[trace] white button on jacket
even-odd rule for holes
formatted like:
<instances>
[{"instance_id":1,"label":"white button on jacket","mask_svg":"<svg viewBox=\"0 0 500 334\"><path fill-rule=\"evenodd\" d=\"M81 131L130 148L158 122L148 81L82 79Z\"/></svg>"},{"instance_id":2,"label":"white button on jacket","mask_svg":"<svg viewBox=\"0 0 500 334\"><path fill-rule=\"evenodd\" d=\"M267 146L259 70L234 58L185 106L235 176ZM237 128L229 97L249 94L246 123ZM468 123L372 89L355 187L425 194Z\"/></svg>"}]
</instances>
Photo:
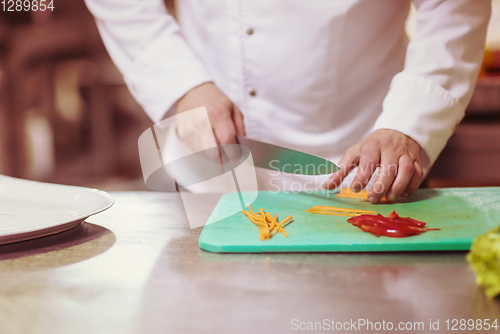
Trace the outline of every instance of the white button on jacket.
<instances>
[{"instance_id":1,"label":"white button on jacket","mask_svg":"<svg viewBox=\"0 0 500 334\"><path fill-rule=\"evenodd\" d=\"M243 111L246 130L249 137L297 149L339 161L345 150L373 131L382 128L398 130L416 140L426 152L429 162L433 163L463 116L474 87L482 58L491 6L491 0L414 0L417 10L417 33L409 44L404 28L411 0L210 0L178 0L178 23L167 13L161 0L85 0L94 16L106 47L138 101L154 121L159 121L187 91L204 82L212 81Z\"/></svg>"}]
</instances>

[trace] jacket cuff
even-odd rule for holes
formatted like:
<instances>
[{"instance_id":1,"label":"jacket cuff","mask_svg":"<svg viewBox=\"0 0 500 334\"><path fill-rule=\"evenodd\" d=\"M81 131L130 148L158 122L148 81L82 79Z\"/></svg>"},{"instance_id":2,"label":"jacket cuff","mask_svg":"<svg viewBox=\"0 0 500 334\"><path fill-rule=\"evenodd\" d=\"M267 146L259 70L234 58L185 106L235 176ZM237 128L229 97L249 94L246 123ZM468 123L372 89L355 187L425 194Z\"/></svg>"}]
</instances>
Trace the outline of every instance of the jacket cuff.
<instances>
[{"instance_id":1,"label":"jacket cuff","mask_svg":"<svg viewBox=\"0 0 500 334\"><path fill-rule=\"evenodd\" d=\"M181 97L193 88L203 83L213 81L203 66L200 61L178 33L167 30L147 46L134 61L130 69L125 72L124 80L132 94L153 121L158 123Z\"/></svg>"},{"instance_id":2,"label":"jacket cuff","mask_svg":"<svg viewBox=\"0 0 500 334\"><path fill-rule=\"evenodd\" d=\"M465 107L445 89L430 80L415 74L400 72L392 80L390 89L383 103L383 110L374 125L373 130L384 129L392 129L403 133L418 142L428 156L430 165L433 164L465 114Z\"/></svg>"}]
</instances>

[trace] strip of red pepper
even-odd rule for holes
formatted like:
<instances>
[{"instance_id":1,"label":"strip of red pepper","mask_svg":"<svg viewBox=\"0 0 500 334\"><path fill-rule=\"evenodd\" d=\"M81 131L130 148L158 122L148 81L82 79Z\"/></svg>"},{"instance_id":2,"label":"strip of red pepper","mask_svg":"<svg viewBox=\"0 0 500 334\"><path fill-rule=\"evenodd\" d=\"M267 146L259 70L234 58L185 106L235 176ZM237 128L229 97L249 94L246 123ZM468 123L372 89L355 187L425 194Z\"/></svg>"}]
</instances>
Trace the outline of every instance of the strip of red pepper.
<instances>
[{"instance_id":1,"label":"strip of red pepper","mask_svg":"<svg viewBox=\"0 0 500 334\"><path fill-rule=\"evenodd\" d=\"M427 224L426 223L409 218L402 218L394 211L387 217L380 215L362 215L349 218L347 221L355 226L357 226L364 231L371 233L379 237L383 235L390 237L407 237L420 234L432 230L440 230L438 229L428 229L423 227Z\"/></svg>"}]
</instances>

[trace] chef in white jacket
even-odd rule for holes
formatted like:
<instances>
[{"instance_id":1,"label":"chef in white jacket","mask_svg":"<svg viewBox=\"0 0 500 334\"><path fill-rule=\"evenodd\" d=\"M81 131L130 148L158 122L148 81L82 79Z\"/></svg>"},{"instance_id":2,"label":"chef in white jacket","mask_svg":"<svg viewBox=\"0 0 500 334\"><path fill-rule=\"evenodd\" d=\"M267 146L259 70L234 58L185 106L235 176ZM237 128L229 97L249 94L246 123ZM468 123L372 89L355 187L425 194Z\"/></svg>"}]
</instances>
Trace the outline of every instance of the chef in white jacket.
<instances>
[{"instance_id":1,"label":"chef in white jacket","mask_svg":"<svg viewBox=\"0 0 500 334\"><path fill-rule=\"evenodd\" d=\"M491 6L491 0L414 0L417 12L417 33L409 43L404 30L411 0L210 0L179 0L177 4L178 22L168 15L162 0L86 0L87 6L94 15L104 43L135 98L156 123L169 113L182 112L202 106L206 107L216 139L221 143L235 143L236 134L326 157L340 164L341 170L324 180L327 188L332 189L341 183L354 167L359 166L352 182L353 191L360 191L366 186L377 166L381 168L369 193L369 200L374 203L385 195L389 200L409 196L416 190L463 116L473 90L482 59ZM197 121L177 125L180 137L197 141ZM260 181L270 179L266 172L259 171ZM269 182L260 182L260 187L270 187Z\"/></svg>"}]
</instances>

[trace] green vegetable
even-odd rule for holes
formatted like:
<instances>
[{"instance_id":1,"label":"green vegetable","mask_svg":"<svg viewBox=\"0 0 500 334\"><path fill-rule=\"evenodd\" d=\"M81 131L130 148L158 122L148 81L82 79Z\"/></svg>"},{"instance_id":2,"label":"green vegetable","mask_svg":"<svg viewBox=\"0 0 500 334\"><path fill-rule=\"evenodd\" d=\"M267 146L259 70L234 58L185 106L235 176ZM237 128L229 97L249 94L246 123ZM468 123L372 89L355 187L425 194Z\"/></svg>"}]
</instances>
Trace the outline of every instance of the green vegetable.
<instances>
[{"instance_id":1,"label":"green vegetable","mask_svg":"<svg viewBox=\"0 0 500 334\"><path fill-rule=\"evenodd\" d=\"M475 274L477 284L485 288L485 293L490 299L500 294L500 227L487 233L479 236L475 239L466 258Z\"/></svg>"}]
</instances>

